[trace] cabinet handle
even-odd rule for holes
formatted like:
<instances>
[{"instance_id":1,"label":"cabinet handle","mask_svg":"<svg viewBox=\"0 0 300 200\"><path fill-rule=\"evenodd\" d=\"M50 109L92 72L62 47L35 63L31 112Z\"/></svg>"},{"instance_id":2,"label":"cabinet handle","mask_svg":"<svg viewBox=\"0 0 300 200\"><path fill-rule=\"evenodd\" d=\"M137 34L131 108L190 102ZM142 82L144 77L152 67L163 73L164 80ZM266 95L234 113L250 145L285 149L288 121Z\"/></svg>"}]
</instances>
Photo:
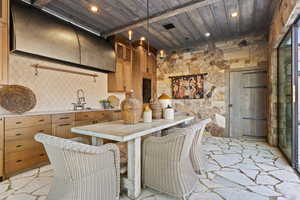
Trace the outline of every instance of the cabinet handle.
<instances>
[{"instance_id":1,"label":"cabinet handle","mask_svg":"<svg viewBox=\"0 0 300 200\"><path fill-rule=\"evenodd\" d=\"M61 120L66 119L71 119L68 117L62 117L60 118Z\"/></svg>"},{"instance_id":2,"label":"cabinet handle","mask_svg":"<svg viewBox=\"0 0 300 200\"><path fill-rule=\"evenodd\" d=\"M44 156L46 154L42 153L40 154L38 155L40 156Z\"/></svg>"},{"instance_id":3,"label":"cabinet handle","mask_svg":"<svg viewBox=\"0 0 300 200\"><path fill-rule=\"evenodd\" d=\"M17 133L16 136L21 136L22 134L21 133Z\"/></svg>"},{"instance_id":4,"label":"cabinet handle","mask_svg":"<svg viewBox=\"0 0 300 200\"><path fill-rule=\"evenodd\" d=\"M84 117L89 117L89 115L84 115Z\"/></svg>"},{"instance_id":5,"label":"cabinet handle","mask_svg":"<svg viewBox=\"0 0 300 200\"><path fill-rule=\"evenodd\" d=\"M61 124L58 126L67 126L72 124Z\"/></svg>"},{"instance_id":6,"label":"cabinet handle","mask_svg":"<svg viewBox=\"0 0 300 200\"><path fill-rule=\"evenodd\" d=\"M44 130L39 130L39 132L44 132Z\"/></svg>"},{"instance_id":7,"label":"cabinet handle","mask_svg":"<svg viewBox=\"0 0 300 200\"><path fill-rule=\"evenodd\" d=\"M16 122L16 124L21 124L23 122L18 121L20 122Z\"/></svg>"},{"instance_id":8,"label":"cabinet handle","mask_svg":"<svg viewBox=\"0 0 300 200\"><path fill-rule=\"evenodd\" d=\"M17 145L16 148L19 148L23 146L24 145Z\"/></svg>"},{"instance_id":9,"label":"cabinet handle","mask_svg":"<svg viewBox=\"0 0 300 200\"><path fill-rule=\"evenodd\" d=\"M22 160L17 160L16 163L18 163L22 162Z\"/></svg>"},{"instance_id":10,"label":"cabinet handle","mask_svg":"<svg viewBox=\"0 0 300 200\"><path fill-rule=\"evenodd\" d=\"M44 119L40 119L42 120L39 120L39 122L44 122Z\"/></svg>"}]
</instances>

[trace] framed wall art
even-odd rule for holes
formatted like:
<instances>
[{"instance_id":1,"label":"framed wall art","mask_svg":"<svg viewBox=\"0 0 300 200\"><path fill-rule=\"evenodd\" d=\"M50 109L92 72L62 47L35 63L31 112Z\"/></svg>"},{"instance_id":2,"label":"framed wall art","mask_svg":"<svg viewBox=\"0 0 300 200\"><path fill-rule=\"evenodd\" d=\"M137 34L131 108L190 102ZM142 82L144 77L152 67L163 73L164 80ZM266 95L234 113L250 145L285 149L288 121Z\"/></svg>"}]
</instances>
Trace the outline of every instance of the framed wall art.
<instances>
[{"instance_id":1,"label":"framed wall art","mask_svg":"<svg viewBox=\"0 0 300 200\"><path fill-rule=\"evenodd\" d=\"M182 76L176 76L170 77L171 79L172 85L171 83L172 91L172 95L173 99L200 99L204 98L204 79L206 75L207 77L207 73L205 74L190 75Z\"/></svg>"}]
</instances>

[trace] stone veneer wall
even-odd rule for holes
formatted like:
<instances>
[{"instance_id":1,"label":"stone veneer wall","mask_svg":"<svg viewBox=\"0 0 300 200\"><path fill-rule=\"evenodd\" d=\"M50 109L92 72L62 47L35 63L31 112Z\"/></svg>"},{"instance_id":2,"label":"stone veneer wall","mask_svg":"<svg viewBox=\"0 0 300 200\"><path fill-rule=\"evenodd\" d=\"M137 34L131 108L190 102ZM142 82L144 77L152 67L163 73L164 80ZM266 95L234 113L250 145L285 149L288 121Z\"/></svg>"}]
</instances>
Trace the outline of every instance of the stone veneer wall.
<instances>
[{"instance_id":1,"label":"stone veneer wall","mask_svg":"<svg viewBox=\"0 0 300 200\"><path fill-rule=\"evenodd\" d=\"M200 118L212 118L214 122L209 125L210 133L215 136L228 136L226 129L226 119L228 114L227 109L227 99L229 84L229 71L234 68L255 67L266 67L268 58L267 41L264 36L257 36L255 37L246 37L229 41L217 43L216 45L208 45L208 47L200 47L193 51L189 52L168 54L166 58L163 59L157 58L158 68L157 73L158 87L157 85L158 96L163 93L165 93L171 96L171 81L168 76L178 76L204 73L208 73L208 77L204 81L205 92L209 91L212 86L216 86L212 97L208 99L206 98L198 100L174 100L174 107L178 110L190 113ZM240 48L239 44L242 40L246 40L249 44Z\"/></svg>"},{"instance_id":2,"label":"stone veneer wall","mask_svg":"<svg viewBox=\"0 0 300 200\"><path fill-rule=\"evenodd\" d=\"M277 129L278 125L277 117L277 70L278 66L277 65L277 48L284 36L300 14L300 0L282 0L280 4L276 8L270 29L269 34L269 56L268 77L269 87L268 112L269 110L268 117L268 141L270 145L277 146L278 144L278 134L279 134Z\"/></svg>"},{"instance_id":3,"label":"stone veneer wall","mask_svg":"<svg viewBox=\"0 0 300 200\"><path fill-rule=\"evenodd\" d=\"M77 96L76 91L79 89L83 89L85 93L87 104L85 106L95 108L101 108L101 107L98 101L104 98L107 98L109 94L107 90L107 73L95 72L52 62L48 60L39 59L39 58L11 54L9 61L9 84L18 84L32 89L37 98L37 106L29 112L49 111L64 110L72 109L73 107L71 103L76 102ZM72 70L82 72L94 73L98 75L95 83L92 77L85 76L63 72L40 69L38 72L38 76L35 76L35 69L31 67L34 64L39 64L57 68ZM125 95L121 93L117 94L113 94L123 99ZM1 107L0 114L9 113Z\"/></svg>"}]
</instances>

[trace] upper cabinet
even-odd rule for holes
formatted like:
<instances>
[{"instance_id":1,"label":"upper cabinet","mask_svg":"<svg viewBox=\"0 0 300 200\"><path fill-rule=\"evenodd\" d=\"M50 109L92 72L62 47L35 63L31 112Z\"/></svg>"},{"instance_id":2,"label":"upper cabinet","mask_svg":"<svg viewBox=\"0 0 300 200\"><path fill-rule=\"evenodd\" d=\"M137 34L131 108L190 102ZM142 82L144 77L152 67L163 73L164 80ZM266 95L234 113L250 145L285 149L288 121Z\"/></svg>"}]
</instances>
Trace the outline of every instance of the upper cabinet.
<instances>
[{"instance_id":1,"label":"upper cabinet","mask_svg":"<svg viewBox=\"0 0 300 200\"><path fill-rule=\"evenodd\" d=\"M8 65L9 47L9 31L8 33L9 27L9 19L8 15L9 7L9 0L2 0L0 3L0 50L0 84L7 84L8 78L7 79L8 73Z\"/></svg>"},{"instance_id":2,"label":"upper cabinet","mask_svg":"<svg viewBox=\"0 0 300 200\"><path fill-rule=\"evenodd\" d=\"M114 73L109 73L108 76L108 91L111 92L127 92L131 90L132 88L132 49L131 47L121 43L117 42L115 44L116 60L116 72Z\"/></svg>"},{"instance_id":3,"label":"upper cabinet","mask_svg":"<svg viewBox=\"0 0 300 200\"><path fill-rule=\"evenodd\" d=\"M8 8L9 0L1 0L0 5L0 20L2 23L6 23L8 20Z\"/></svg>"}]
</instances>

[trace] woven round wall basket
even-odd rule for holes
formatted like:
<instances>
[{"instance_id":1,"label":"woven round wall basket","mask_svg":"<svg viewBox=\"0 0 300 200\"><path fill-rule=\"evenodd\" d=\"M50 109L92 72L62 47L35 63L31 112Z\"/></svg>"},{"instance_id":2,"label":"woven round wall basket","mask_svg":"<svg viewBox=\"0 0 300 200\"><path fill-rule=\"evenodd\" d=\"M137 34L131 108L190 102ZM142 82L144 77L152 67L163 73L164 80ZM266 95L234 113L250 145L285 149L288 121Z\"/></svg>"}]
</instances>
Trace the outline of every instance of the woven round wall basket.
<instances>
[{"instance_id":1,"label":"woven round wall basket","mask_svg":"<svg viewBox=\"0 0 300 200\"><path fill-rule=\"evenodd\" d=\"M0 88L0 106L9 111L13 113L21 114L25 112L29 111L35 107L36 103L36 97L32 90L26 87L18 85L7 85Z\"/></svg>"}]
</instances>

